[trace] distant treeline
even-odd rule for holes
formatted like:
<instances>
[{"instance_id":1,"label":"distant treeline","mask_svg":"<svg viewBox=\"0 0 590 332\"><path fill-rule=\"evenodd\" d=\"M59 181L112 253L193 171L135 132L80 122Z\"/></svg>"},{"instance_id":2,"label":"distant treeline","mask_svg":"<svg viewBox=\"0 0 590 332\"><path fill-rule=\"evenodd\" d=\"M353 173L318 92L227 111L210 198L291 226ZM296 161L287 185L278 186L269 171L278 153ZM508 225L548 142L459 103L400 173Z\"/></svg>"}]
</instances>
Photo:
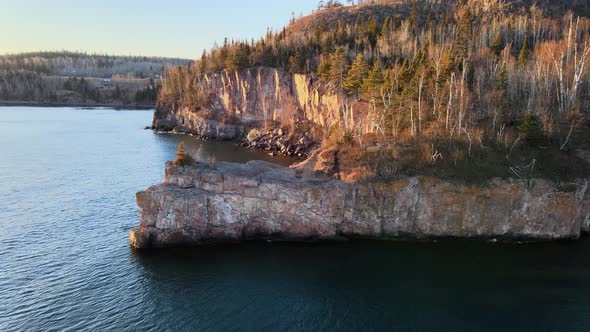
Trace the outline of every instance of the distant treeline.
<instances>
[{"instance_id":1,"label":"distant treeline","mask_svg":"<svg viewBox=\"0 0 590 332\"><path fill-rule=\"evenodd\" d=\"M28 53L0 56L0 100L9 101L24 101L46 103L98 104L132 104L151 105L155 103L159 89L159 77L167 66L177 66L187 64L189 60L152 57L126 56L117 56L64 52L41 52L39 53Z\"/></svg>"},{"instance_id":2,"label":"distant treeline","mask_svg":"<svg viewBox=\"0 0 590 332\"><path fill-rule=\"evenodd\" d=\"M138 78L149 78L160 74L166 66L185 65L191 61L183 59L156 57L128 56L119 56L66 52L38 52L36 53L26 53L7 55L0 55L0 70L9 70L20 69L50 76L69 76L88 77L111 78L114 76L124 76Z\"/></svg>"}]
</instances>

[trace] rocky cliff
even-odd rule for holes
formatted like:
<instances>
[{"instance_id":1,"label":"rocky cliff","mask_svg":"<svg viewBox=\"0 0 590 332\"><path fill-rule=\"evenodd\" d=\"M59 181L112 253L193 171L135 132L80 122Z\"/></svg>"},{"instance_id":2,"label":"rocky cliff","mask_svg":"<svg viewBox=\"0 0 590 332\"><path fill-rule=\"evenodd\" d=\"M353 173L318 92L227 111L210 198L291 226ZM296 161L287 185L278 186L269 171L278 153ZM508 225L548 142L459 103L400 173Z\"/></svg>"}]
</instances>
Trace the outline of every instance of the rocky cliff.
<instances>
[{"instance_id":1,"label":"rocky cliff","mask_svg":"<svg viewBox=\"0 0 590 332\"><path fill-rule=\"evenodd\" d=\"M271 240L331 240L357 238L384 239L398 238L483 237L510 239L574 239L580 236L582 218L582 192L562 192L545 180L535 180L528 188L524 182L497 180L486 186L469 186L426 177L410 177L387 183L347 183L314 172L291 169L257 161L243 165L227 163L209 164L198 163L191 166L182 167L167 163L165 182L136 194L141 224L129 234L132 245L139 248L171 246L258 239Z\"/></svg>"},{"instance_id":2,"label":"rocky cliff","mask_svg":"<svg viewBox=\"0 0 590 332\"><path fill-rule=\"evenodd\" d=\"M205 85L210 101L199 110L192 109L183 105L160 105L155 111L153 125L157 130L184 132L208 138L233 139L244 136L250 127L259 125L269 121L289 122L297 120L307 120L322 127L344 122L350 127L363 123L368 129L368 124L363 120L366 116L367 107L361 103L346 105L346 98L313 75L292 74L278 69L261 67L235 71L224 71L217 73L202 75L199 79L199 84ZM220 118L231 118L239 121L230 124L224 123Z\"/></svg>"}]
</instances>

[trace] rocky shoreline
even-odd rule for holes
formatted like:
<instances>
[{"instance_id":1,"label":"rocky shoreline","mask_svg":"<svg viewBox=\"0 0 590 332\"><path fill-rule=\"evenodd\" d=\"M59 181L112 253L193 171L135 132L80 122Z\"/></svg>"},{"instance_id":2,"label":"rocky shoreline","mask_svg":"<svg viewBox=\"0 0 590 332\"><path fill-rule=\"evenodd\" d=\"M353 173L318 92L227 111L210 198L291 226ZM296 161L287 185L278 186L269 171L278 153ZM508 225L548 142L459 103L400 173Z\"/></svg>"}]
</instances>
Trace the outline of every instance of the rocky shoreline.
<instances>
[{"instance_id":1,"label":"rocky shoreline","mask_svg":"<svg viewBox=\"0 0 590 332\"><path fill-rule=\"evenodd\" d=\"M429 239L453 237L474 238L552 240L580 238L588 214L584 187L576 192L561 192L549 181L538 179L530 186L520 180L496 180L487 185L470 186L427 177L407 177L388 183L347 183L317 172L288 168L264 162L254 161L247 164L220 163L212 164L197 163L187 166L176 166L171 162L166 163L165 182L137 194L140 222L139 226L130 233L131 244L136 248L169 247L255 240L288 241L307 241L357 239L393 239L400 238Z\"/></svg>"},{"instance_id":2,"label":"rocky shoreline","mask_svg":"<svg viewBox=\"0 0 590 332\"><path fill-rule=\"evenodd\" d=\"M287 128L279 125L261 128L253 124L237 124L223 123L215 120L197 119L196 117L192 127L183 126L169 127L156 126L146 127L146 129L152 129L164 133L174 133L194 136L203 140L222 140L237 141L242 147L268 151L274 155L281 155L291 157L307 158L312 154L310 153L319 147L318 139L312 136L309 131L304 131L292 132Z\"/></svg>"},{"instance_id":3,"label":"rocky shoreline","mask_svg":"<svg viewBox=\"0 0 590 332\"><path fill-rule=\"evenodd\" d=\"M305 158L309 157L312 151L319 147L319 144L315 138L307 132L299 133L289 133L288 130L279 127L277 128L269 128L261 130L252 128L244 140L243 146L250 148L260 149L268 151L278 154L291 157L300 157Z\"/></svg>"}]
</instances>

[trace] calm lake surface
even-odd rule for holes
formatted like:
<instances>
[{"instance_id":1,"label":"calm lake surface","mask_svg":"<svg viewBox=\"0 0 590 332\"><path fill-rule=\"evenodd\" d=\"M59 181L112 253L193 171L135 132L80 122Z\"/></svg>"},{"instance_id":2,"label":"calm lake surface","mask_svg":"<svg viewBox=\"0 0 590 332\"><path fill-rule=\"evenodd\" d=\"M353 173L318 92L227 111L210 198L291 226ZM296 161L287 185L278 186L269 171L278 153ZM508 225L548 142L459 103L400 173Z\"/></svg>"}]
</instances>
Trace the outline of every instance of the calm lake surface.
<instances>
[{"instance_id":1,"label":"calm lake surface","mask_svg":"<svg viewBox=\"0 0 590 332\"><path fill-rule=\"evenodd\" d=\"M302 331L443 330L590 331L590 241L530 244L502 244L462 241L443 241L436 243L362 242L322 244L271 244L263 243L178 250L138 252L130 249L127 234L138 222L134 196L136 192L162 181L164 161L174 158L176 146L181 139L200 160L242 162L260 158L288 164L291 160L271 158L265 153L238 148L230 143L201 142L189 137L157 134L141 129L151 123L151 112L101 109L41 108L0 107L0 331L114 331L279 330Z\"/></svg>"}]
</instances>

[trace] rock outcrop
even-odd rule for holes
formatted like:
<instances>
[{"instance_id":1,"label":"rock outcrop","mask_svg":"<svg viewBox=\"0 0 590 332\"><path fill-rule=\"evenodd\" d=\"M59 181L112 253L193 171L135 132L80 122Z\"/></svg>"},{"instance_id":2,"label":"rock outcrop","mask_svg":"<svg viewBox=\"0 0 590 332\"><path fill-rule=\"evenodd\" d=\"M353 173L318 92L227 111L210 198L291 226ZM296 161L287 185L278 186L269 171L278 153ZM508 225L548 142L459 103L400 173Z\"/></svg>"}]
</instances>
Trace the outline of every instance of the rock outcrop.
<instances>
[{"instance_id":1,"label":"rock outcrop","mask_svg":"<svg viewBox=\"0 0 590 332\"><path fill-rule=\"evenodd\" d=\"M485 186L469 186L426 177L410 177L387 183L346 183L316 172L291 169L259 161L243 164L226 163L208 164L199 163L183 167L167 163L165 182L136 194L141 224L129 234L132 245L139 248L192 245L215 242L254 240L296 241L365 238L373 239L459 237L482 237L508 239L574 239L580 236L582 216L580 193L558 191L554 185L544 180L535 180L530 188L518 180L497 180Z\"/></svg>"},{"instance_id":2,"label":"rock outcrop","mask_svg":"<svg viewBox=\"0 0 590 332\"><path fill-rule=\"evenodd\" d=\"M271 121L287 122L296 119L309 121L324 129L343 120L351 127L357 128L359 122L369 129L369 124L365 120L368 106L358 102L353 105L346 105L346 98L327 84L320 82L318 78L312 75L293 74L274 68L259 67L235 71L224 71L201 76L198 83L205 85L210 101L198 111L182 105L159 105L154 115L153 127L158 130L184 132L208 138L233 139L243 136L250 128ZM229 117L238 120L238 124L232 124L230 129L217 120L206 118L212 114L221 117Z\"/></svg>"}]
</instances>

